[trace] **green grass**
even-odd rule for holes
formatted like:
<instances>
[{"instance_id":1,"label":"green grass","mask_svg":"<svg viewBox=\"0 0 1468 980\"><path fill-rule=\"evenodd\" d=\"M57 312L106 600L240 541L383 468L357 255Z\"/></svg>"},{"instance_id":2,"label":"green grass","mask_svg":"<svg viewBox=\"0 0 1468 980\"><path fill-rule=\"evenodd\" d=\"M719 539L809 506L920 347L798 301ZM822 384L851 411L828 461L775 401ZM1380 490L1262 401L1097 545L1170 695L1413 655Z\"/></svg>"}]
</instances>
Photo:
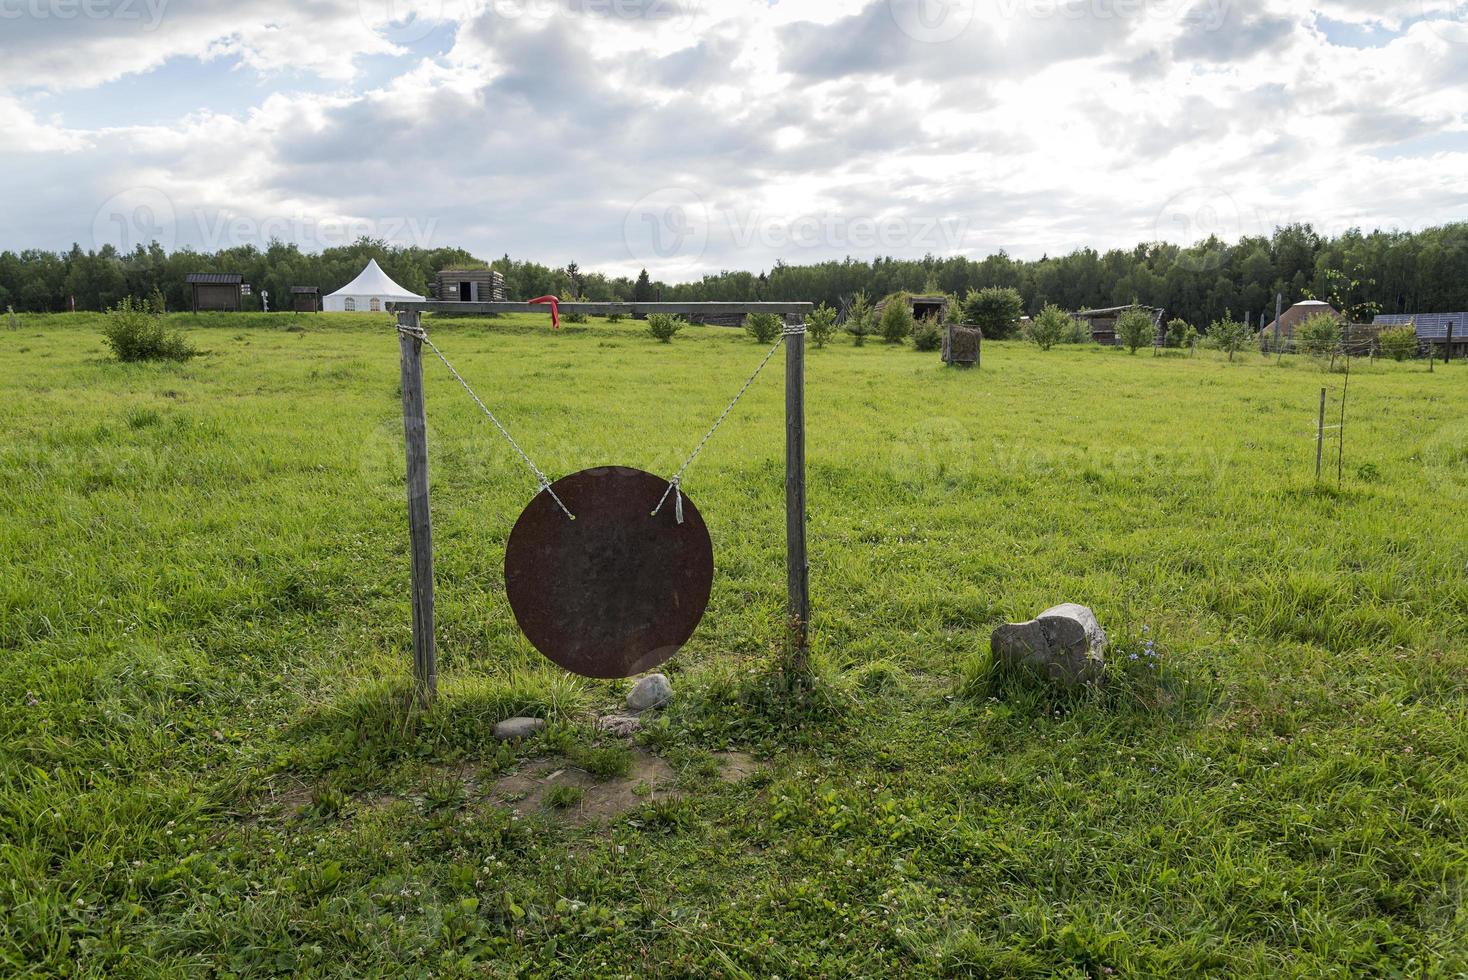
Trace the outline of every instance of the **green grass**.
<instances>
[{"instance_id":1,"label":"green grass","mask_svg":"<svg viewBox=\"0 0 1468 980\"><path fill-rule=\"evenodd\" d=\"M778 358L687 476L685 487L709 522L718 564L711 606L691 644L668 665L678 697L639 739L683 772L681 797L655 796L613 823L578 824L552 808L517 819L487 800L487 786L526 756L551 751L614 775L627 756L595 752L594 713L618 704L626 685L572 679L549 667L517 633L502 592L502 547L535 484L436 361L427 363L442 699L428 715L406 707L410 636L396 335L384 317L178 316L202 356L184 364L116 364L105 355L96 316L25 317L0 351L0 973L9 976L379 975L700 976L1453 976L1468 973L1468 711L1468 367L1360 363L1352 382L1344 484L1315 485L1313 434L1319 388L1341 382L1305 363L1143 356L989 343L981 372L944 371L932 355L842 339L808 357L810 543L818 691L794 705L770 675L783 613L782 404ZM693 327L661 346L633 322L547 329L544 316L428 322L431 333L544 469L555 475L610 462L671 474L763 353L739 331ZM1066 599L1091 604L1114 637L1117 680L1102 693L1066 699L994 682L985 662L989 629ZM545 737L508 748L489 737L494 721L524 713L550 720ZM764 769L740 783L710 777L709 751L753 751ZM1147 636L1162 653L1160 673L1130 660Z\"/></svg>"}]
</instances>

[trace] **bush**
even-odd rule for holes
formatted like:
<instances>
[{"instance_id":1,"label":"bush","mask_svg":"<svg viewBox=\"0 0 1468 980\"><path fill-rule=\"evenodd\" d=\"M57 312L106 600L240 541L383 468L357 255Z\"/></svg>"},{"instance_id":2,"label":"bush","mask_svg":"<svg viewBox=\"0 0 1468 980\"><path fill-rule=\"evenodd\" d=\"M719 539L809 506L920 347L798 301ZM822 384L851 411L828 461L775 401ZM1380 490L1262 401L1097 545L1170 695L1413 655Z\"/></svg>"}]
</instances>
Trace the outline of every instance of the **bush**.
<instances>
[{"instance_id":1,"label":"bush","mask_svg":"<svg viewBox=\"0 0 1468 980\"><path fill-rule=\"evenodd\" d=\"M568 312L561 315L561 319L567 323L580 324L588 323L589 319L587 314L579 312Z\"/></svg>"},{"instance_id":2,"label":"bush","mask_svg":"<svg viewBox=\"0 0 1468 980\"><path fill-rule=\"evenodd\" d=\"M757 342L764 344L770 344L782 333L784 324L782 319L779 315L771 313L753 313L745 315L744 328Z\"/></svg>"},{"instance_id":3,"label":"bush","mask_svg":"<svg viewBox=\"0 0 1468 980\"><path fill-rule=\"evenodd\" d=\"M941 350L943 341L943 329L935 318L925 318L914 325L913 332L913 339L915 350L922 352L932 352Z\"/></svg>"},{"instance_id":4,"label":"bush","mask_svg":"<svg viewBox=\"0 0 1468 980\"><path fill-rule=\"evenodd\" d=\"M618 311L614 311L607 314L605 318L608 322L614 324L622 322L625 318L625 313Z\"/></svg>"},{"instance_id":5,"label":"bush","mask_svg":"<svg viewBox=\"0 0 1468 980\"><path fill-rule=\"evenodd\" d=\"M864 294L859 292L854 299L848 312L844 325L845 331L853 337L854 345L858 347L863 346L866 338L874 332L874 313Z\"/></svg>"},{"instance_id":6,"label":"bush","mask_svg":"<svg viewBox=\"0 0 1468 980\"><path fill-rule=\"evenodd\" d=\"M880 327L884 340L891 344L903 344L914 330L914 320L909 296L905 293L896 293L889 297L884 306L881 314Z\"/></svg>"},{"instance_id":7,"label":"bush","mask_svg":"<svg viewBox=\"0 0 1468 980\"><path fill-rule=\"evenodd\" d=\"M8 329L13 331L19 329L20 324L19 319L13 307L7 304L7 313Z\"/></svg>"},{"instance_id":8,"label":"bush","mask_svg":"<svg viewBox=\"0 0 1468 980\"><path fill-rule=\"evenodd\" d=\"M1154 315L1142 309L1132 308L1122 313L1116 324L1116 333L1120 342L1134 355L1139 348L1153 344L1156 338L1156 323Z\"/></svg>"},{"instance_id":9,"label":"bush","mask_svg":"<svg viewBox=\"0 0 1468 980\"><path fill-rule=\"evenodd\" d=\"M1419 346L1415 325L1404 325L1383 330L1379 336L1378 341L1382 355L1398 362L1404 361L1416 354Z\"/></svg>"},{"instance_id":10,"label":"bush","mask_svg":"<svg viewBox=\"0 0 1468 980\"><path fill-rule=\"evenodd\" d=\"M1068 317L1069 321L1062 336L1062 343L1069 344L1087 344L1092 343L1094 339L1092 335L1089 323L1073 317Z\"/></svg>"},{"instance_id":11,"label":"bush","mask_svg":"<svg viewBox=\"0 0 1468 980\"><path fill-rule=\"evenodd\" d=\"M1190 349L1194 347L1198 341L1200 335L1197 329L1189 324L1184 331L1182 339L1181 346L1186 349Z\"/></svg>"},{"instance_id":12,"label":"bush","mask_svg":"<svg viewBox=\"0 0 1468 980\"><path fill-rule=\"evenodd\" d=\"M964 302L964 314L966 321L979 327L986 339L1002 340L1014 336L1023 313L1023 300L1017 289L992 287L981 290L969 292Z\"/></svg>"},{"instance_id":13,"label":"bush","mask_svg":"<svg viewBox=\"0 0 1468 980\"><path fill-rule=\"evenodd\" d=\"M1225 318L1210 325L1208 336L1209 344L1219 350L1228 353L1231 362L1235 354L1249 344L1253 337L1253 332L1247 324L1233 320L1230 313L1226 313Z\"/></svg>"},{"instance_id":14,"label":"bush","mask_svg":"<svg viewBox=\"0 0 1468 980\"><path fill-rule=\"evenodd\" d=\"M1324 313L1313 315L1300 324L1296 331L1297 350L1310 356L1325 357L1339 350L1342 342L1341 324L1334 316Z\"/></svg>"},{"instance_id":15,"label":"bush","mask_svg":"<svg viewBox=\"0 0 1468 980\"><path fill-rule=\"evenodd\" d=\"M195 356L197 352L177 330L170 330L166 325L162 313L149 302L124 297L117 305L106 312L107 322L103 328L104 338L120 362L134 362L156 360L183 361Z\"/></svg>"},{"instance_id":16,"label":"bush","mask_svg":"<svg viewBox=\"0 0 1468 980\"><path fill-rule=\"evenodd\" d=\"M811 312L806 320L806 329L815 346L819 348L824 347L834 334L837 315L837 311L823 302Z\"/></svg>"},{"instance_id":17,"label":"bush","mask_svg":"<svg viewBox=\"0 0 1468 980\"><path fill-rule=\"evenodd\" d=\"M1189 346L1187 342L1188 331L1193 329L1187 322L1179 318L1175 318L1167 324L1165 337L1167 348L1183 348Z\"/></svg>"},{"instance_id":18,"label":"bush","mask_svg":"<svg viewBox=\"0 0 1468 980\"><path fill-rule=\"evenodd\" d=\"M673 337L683 329L686 323L680 316L666 313L651 313L647 319L647 332L654 338L662 343L670 343Z\"/></svg>"},{"instance_id":19,"label":"bush","mask_svg":"<svg viewBox=\"0 0 1468 980\"><path fill-rule=\"evenodd\" d=\"M1058 306L1052 304L1047 306L1029 322L1025 329L1025 337L1043 350L1048 350L1063 339L1071 324L1075 322L1067 313Z\"/></svg>"}]
</instances>

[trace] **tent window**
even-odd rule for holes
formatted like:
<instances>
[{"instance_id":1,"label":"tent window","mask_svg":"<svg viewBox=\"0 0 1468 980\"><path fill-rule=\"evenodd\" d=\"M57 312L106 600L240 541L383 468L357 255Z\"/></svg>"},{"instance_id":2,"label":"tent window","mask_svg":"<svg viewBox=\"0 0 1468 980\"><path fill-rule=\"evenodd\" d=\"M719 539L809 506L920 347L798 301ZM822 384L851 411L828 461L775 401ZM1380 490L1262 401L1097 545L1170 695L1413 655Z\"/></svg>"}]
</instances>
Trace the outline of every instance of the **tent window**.
<instances>
[{"instance_id":1,"label":"tent window","mask_svg":"<svg viewBox=\"0 0 1468 980\"><path fill-rule=\"evenodd\" d=\"M377 297L370 300L370 307L372 312L381 312L381 301Z\"/></svg>"},{"instance_id":2,"label":"tent window","mask_svg":"<svg viewBox=\"0 0 1468 980\"><path fill-rule=\"evenodd\" d=\"M344 299L344 311L349 312L356 312L356 302L354 298L349 297Z\"/></svg>"}]
</instances>

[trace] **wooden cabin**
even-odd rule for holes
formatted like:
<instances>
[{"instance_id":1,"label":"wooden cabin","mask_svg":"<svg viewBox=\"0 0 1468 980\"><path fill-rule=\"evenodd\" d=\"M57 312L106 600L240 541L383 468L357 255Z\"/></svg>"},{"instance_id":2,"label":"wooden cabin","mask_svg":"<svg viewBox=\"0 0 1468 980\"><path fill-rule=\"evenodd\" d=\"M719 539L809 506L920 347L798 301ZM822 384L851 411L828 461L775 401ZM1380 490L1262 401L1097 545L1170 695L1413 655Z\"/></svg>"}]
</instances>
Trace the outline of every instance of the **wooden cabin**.
<instances>
[{"instance_id":1,"label":"wooden cabin","mask_svg":"<svg viewBox=\"0 0 1468 980\"><path fill-rule=\"evenodd\" d=\"M315 286L292 286L291 291L291 308L294 312L313 313L321 311L321 305L320 288Z\"/></svg>"},{"instance_id":2,"label":"wooden cabin","mask_svg":"<svg viewBox=\"0 0 1468 980\"><path fill-rule=\"evenodd\" d=\"M1116 325L1122 314L1130 310L1137 309L1143 310L1153 317L1157 332L1154 343L1160 346L1165 345L1166 317L1166 309L1134 304L1122 306L1082 311L1071 314L1074 319L1088 324L1093 341L1104 346L1116 346L1119 342L1116 331Z\"/></svg>"},{"instance_id":3,"label":"wooden cabin","mask_svg":"<svg viewBox=\"0 0 1468 980\"><path fill-rule=\"evenodd\" d=\"M1283 313L1277 322L1271 321L1260 331L1259 340L1261 350L1268 352L1277 351L1276 342L1287 351L1292 351L1295 345L1294 340L1297 328L1312 316L1323 314L1332 316L1339 321L1344 322L1344 317L1329 303L1313 300L1307 300L1295 304Z\"/></svg>"},{"instance_id":4,"label":"wooden cabin","mask_svg":"<svg viewBox=\"0 0 1468 980\"><path fill-rule=\"evenodd\" d=\"M502 274L490 268L476 269L448 269L440 271L436 277L435 293L437 300L445 302L503 302L506 298L505 280Z\"/></svg>"},{"instance_id":5,"label":"wooden cabin","mask_svg":"<svg viewBox=\"0 0 1468 980\"><path fill-rule=\"evenodd\" d=\"M218 311L239 312L242 308L242 298L244 294L243 275L234 273L196 273L185 276L191 292L191 311L195 313L203 311Z\"/></svg>"}]
</instances>

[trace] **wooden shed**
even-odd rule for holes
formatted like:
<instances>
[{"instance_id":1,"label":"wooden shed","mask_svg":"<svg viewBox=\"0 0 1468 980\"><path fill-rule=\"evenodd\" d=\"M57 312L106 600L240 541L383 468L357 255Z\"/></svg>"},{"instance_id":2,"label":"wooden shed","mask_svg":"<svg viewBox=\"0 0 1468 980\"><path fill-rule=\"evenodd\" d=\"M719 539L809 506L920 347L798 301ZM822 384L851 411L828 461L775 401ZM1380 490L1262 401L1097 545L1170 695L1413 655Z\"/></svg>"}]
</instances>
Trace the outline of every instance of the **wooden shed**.
<instances>
[{"instance_id":1,"label":"wooden shed","mask_svg":"<svg viewBox=\"0 0 1468 980\"><path fill-rule=\"evenodd\" d=\"M237 312L242 309L243 275L234 273L194 273L186 276L186 282L191 288L191 312L210 311L222 311Z\"/></svg>"},{"instance_id":2,"label":"wooden shed","mask_svg":"<svg viewBox=\"0 0 1468 980\"><path fill-rule=\"evenodd\" d=\"M448 269L440 271L436 277L435 294L438 300L446 302L501 302L506 300L505 280L502 274L490 268L475 269Z\"/></svg>"},{"instance_id":3,"label":"wooden shed","mask_svg":"<svg viewBox=\"0 0 1468 980\"><path fill-rule=\"evenodd\" d=\"M321 312L320 288L315 286L291 286L292 310L296 312Z\"/></svg>"},{"instance_id":4,"label":"wooden shed","mask_svg":"<svg viewBox=\"0 0 1468 980\"><path fill-rule=\"evenodd\" d=\"M1375 317L1374 325L1378 329L1397 326L1411 325L1416 328L1420 352L1433 351L1435 356L1459 359L1468 357L1468 312L1448 313L1383 314Z\"/></svg>"},{"instance_id":5,"label":"wooden shed","mask_svg":"<svg viewBox=\"0 0 1468 980\"><path fill-rule=\"evenodd\" d=\"M941 294L936 295L911 295L907 297L914 319L920 321L926 319L941 320L949 305L949 298ZM888 300L884 300L875 305L874 312L879 319Z\"/></svg>"},{"instance_id":6,"label":"wooden shed","mask_svg":"<svg viewBox=\"0 0 1468 980\"><path fill-rule=\"evenodd\" d=\"M1166 313L1165 309L1135 304L1082 311L1071 314L1073 318L1088 324L1093 341L1104 346L1116 346L1119 342L1116 331L1117 322L1125 312L1135 309L1140 309L1153 317L1156 329L1155 343L1162 344L1165 340L1165 325Z\"/></svg>"}]
</instances>

